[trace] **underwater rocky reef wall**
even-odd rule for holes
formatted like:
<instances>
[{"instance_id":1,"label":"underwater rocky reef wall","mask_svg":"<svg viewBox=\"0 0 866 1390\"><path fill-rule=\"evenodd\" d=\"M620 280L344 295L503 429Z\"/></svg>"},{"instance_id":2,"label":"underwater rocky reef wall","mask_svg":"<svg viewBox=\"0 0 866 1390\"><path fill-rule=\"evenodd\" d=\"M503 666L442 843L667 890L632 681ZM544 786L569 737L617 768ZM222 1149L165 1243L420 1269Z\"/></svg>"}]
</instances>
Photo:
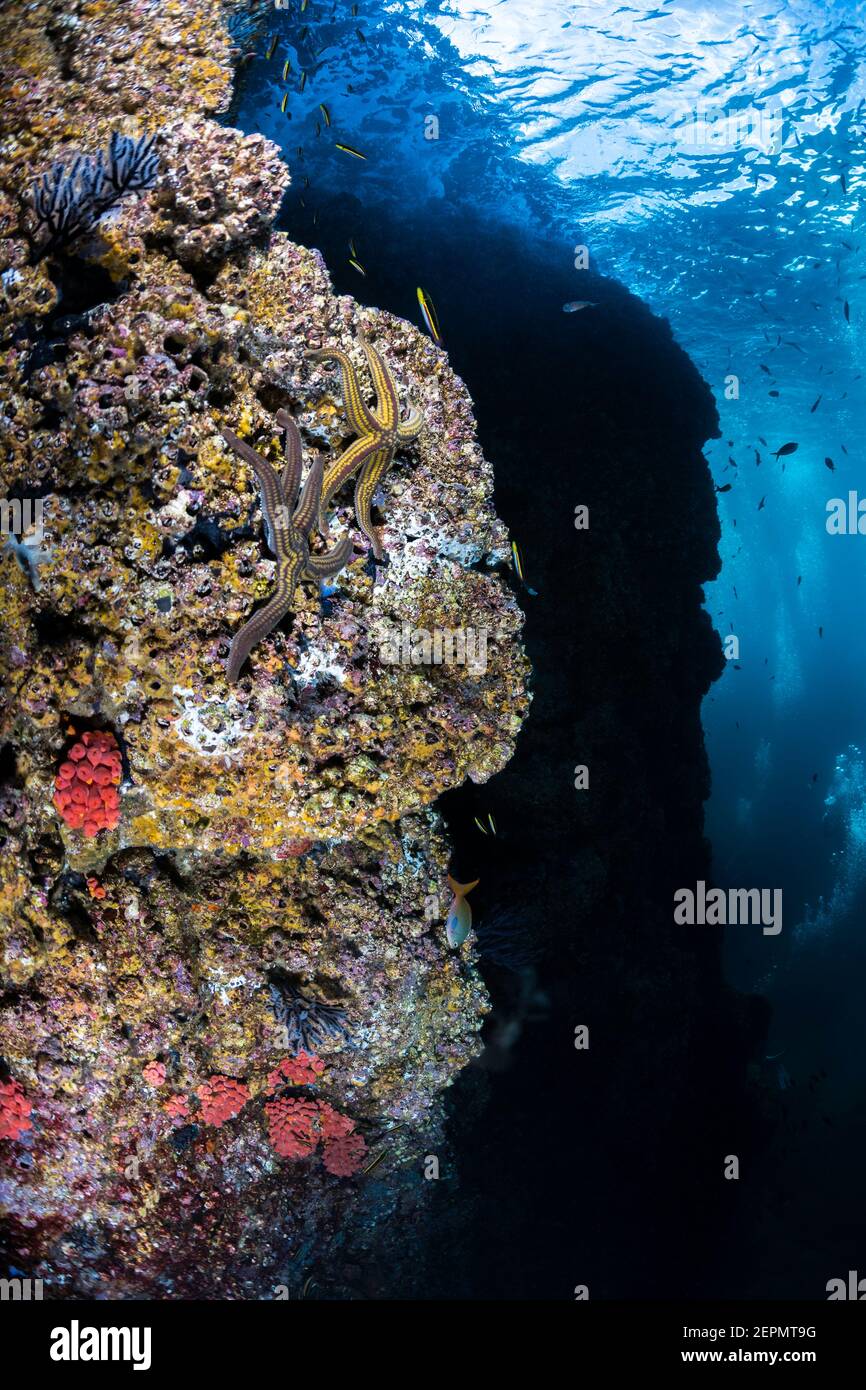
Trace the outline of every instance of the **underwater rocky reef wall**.
<instances>
[{"instance_id":1,"label":"underwater rocky reef wall","mask_svg":"<svg viewBox=\"0 0 866 1390\"><path fill-rule=\"evenodd\" d=\"M412 325L334 294L320 255L271 230L290 176L274 145L217 123L231 96L233 52L219 4L36 1L0 13L0 461L4 497L40 520L7 536L1 559L3 692L0 725L2 1115L0 1177L7 1264L45 1282L46 1297L271 1297L317 1285L325 1297L380 1296L431 1202L423 1156L443 1150L442 1094L480 1049L479 1031L489 1005L472 938L452 949L445 935L449 849L435 801L467 779L483 784L507 765L529 705L521 612L508 582L509 536L492 508L493 473L476 440L472 404L443 351ZM396 382L399 427L355 523L350 486L333 498L330 538L318 538L312 511L296 545L304 581L338 535L351 553L323 592L300 580L289 591L288 615L259 638L235 681L226 672L232 640L283 577L264 541L259 479L222 432L255 450L268 477L284 467L283 411L299 426L309 472L332 466L356 434L337 363L306 356L323 347L344 353L366 397L376 353L385 365L376 396ZM63 180L79 153L95 159L114 134L155 137L156 175L126 193L74 242L47 241L26 193L37 176L54 210L85 194ZM484 667L394 661L383 653L394 632L464 628L487 632Z\"/></svg>"},{"instance_id":2,"label":"underwater rocky reef wall","mask_svg":"<svg viewBox=\"0 0 866 1390\"><path fill-rule=\"evenodd\" d=\"M497 224L467 225L467 280L486 307L458 352L473 401L442 350L410 324L334 293L321 255L272 230L291 174L274 145L224 126L236 59L217 4L35 3L0 12L0 493L42 507L45 534L36 546L11 536L1 556L3 701L0 707L0 1188L7 1264L45 1282L46 1297L568 1298L583 1283L593 1298L714 1293L709 1276L735 1196L706 1200L724 1153L750 1148L744 1067L762 1019L724 986L719 932L676 927L672 892L711 874L701 817L709 783L699 709L723 662L700 589L718 570L718 518L703 446L719 429L710 391L661 320L617 283L583 272L591 313L561 314L574 289ZM307 477L352 445L341 364L306 355L325 347L345 353L367 404L373 396L366 342L394 375L403 425L419 410L425 427L398 447L367 518L388 564L353 514L352 479L334 500L330 537L305 536L313 560L349 536L353 553L323 591L298 581L288 610L229 681L232 642L279 586L257 474L223 430L279 471L288 437L281 410L299 425ZM83 152L94 158L115 133L156 137L153 185L120 198L75 245L46 254L26 196L31 179ZM485 670L393 660L395 635L471 626L488 634ZM478 935L452 950L445 935L448 871L482 881L472 898ZM528 574L518 582L502 515L519 538ZM428 1154L458 1183L424 1181ZM589 508L589 529L574 529L575 506ZM574 1049L577 1026L589 1028L590 1048ZM518 267L504 294L501 265Z\"/></svg>"}]
</instances>

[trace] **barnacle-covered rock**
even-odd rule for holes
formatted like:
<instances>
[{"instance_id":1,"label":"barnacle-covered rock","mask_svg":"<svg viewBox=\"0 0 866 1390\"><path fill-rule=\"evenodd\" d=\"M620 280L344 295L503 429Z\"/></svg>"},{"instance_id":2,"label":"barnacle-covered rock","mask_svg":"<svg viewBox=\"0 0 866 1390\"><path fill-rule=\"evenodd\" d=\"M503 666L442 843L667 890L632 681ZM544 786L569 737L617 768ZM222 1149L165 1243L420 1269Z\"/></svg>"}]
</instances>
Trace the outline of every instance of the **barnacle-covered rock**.
<instances>
[{"instance_id":1,"label":"barnacle-covered rock","mask_svg":"<svg viewBox=\"0 0 866 1390\"><path fill-rule=\"evenodd\" d=\"M170 248L176 259L186 266L206 267L215 265L268 230L277 213L290 178L277 146L260 135L249 135L199 119L190 119L167 126L160 138L161 176L154 201L158 212L152 234L157 243Z\"/></svg>"},{"instance_id":2,"label":"barnacle-covered rock","mask_svg":"<svg viewBox=\"0 0 866 1390\"><path fill-rule=\"evenodd\" d=\"M15 33L0 13L9 81L0 102L0 468L4 485L43 503L38 573L0 553L0 833L0 976L5 1060L33 1110L0 1150L0 1197L11 1216L7 1243L14 1262L78 1295L262 1297L298 1248L315 1248L325 1262L366 1228L362 1165L372 1156L383 1240L399 1204L418 1210L427 1201L420 1163L430 1143L442 1144L441 1092L476 1055L487 1003L471 940L452 952L445 937L448 849L433 802L467 778L484 781L506 764L529 703L520 613L509 582L508 538L492 507L493 474L476 441L471 401L443 351L411 325L334 294L320 255L270 231L289 177L274 146L206 119L229 95L221 6L106 0L63 7L33 0ZM224 427L282 467L281 408L298 421L306 453L334 461L352 438L335 372L306 351L339 344L365 374L360 332L374 344L425 427L398 452L372 505L390 562L378 565L351 509L351 484L332 501L329 539L310 537L315 554L349 534L353 556L323 596L299 584L286 620L256 644L236 683L226 679L229 642L272 590L275 562L264 535L257 478L223 439ZM29 178L74 149L98 150L119 122L126 134L159 130L159 186L101 219L76 266L31 265L18 199ZM73 809L71 749L106 746L109 812L89 819ZM324 1160L313 1163L281 1110L276 1151L264 1106L287 1098L275 1074L308 1093ZM64 312L72 274L81 278L77 308Z\"/></svg>"},{"instance_id":3,"label":"barnacle-covered rock","mask_svg":"<svg viewBox=\"0 0 866 1390\"><path fill-rule=\"evenodd\" d=\"M183 0L146 0L133 6L117 0L102 5L75 0L59 9L45 0L28 5L8 4L0 8L0 78L4 97L0 109L0 159L3 185L17 204L33 178L58 160L72 157L79 149L91 153L104 146L115 129L132 135L157 129L182 117L224 109L230 99L232 45L216 4ZM6 235L0 216L0 237Z\"/></svg>"},{"instance_id":4,"label":"barnacle-covered rock","mask_svg":"<svg viewBox=\"0 0 866 1390\"><path fill-rule=\"evenodd\" d=\"M120 476L155 483L163 493L169 480L164 472L198 448L201 437L214 429L208 410L208 389L225 389L233 374L231 351L238 337L234 322L199 295L175 266L173 276L136 287L111 304L97 307L70 332L62 359L33 371L24 400L36 398L61 423L53 432L63 443L62 461L56 459L52 480L62 485L79 484L95 495L104 485L121 496ZM44 456L35 441L16 439L22 477L31 486L48 479ZM9 422L7 440L15 426Z\"/></svg>"},{"instance_id":5,"label":"barnacle-covered rock","mask_svg":"<svg viewBox=\"0 0 866 1390\"><path fill-rule=\"evenodd\" d=\"M172 1213L181 1212L210 1161L228 1164L240 1201L277 1203L285 1240L292 1241L303 1227L312 1169L279 1160L303 1156L273 1143L274 1121L261 1104L282 1082L315 1086L317 1095L367 1136L365 1143L417 1167L429 1143L436 1096L479 1048L477 1034L487 1003L469 951L449 953L440 927L448 849L434 815L406 820L391 859L352 845L271 865L203 862L196 856L158 859L143 851L121 855L103 872L104 897L93 899L81 879L66 880L47 911L60 930L34 933L30 948L41 957L38 994L20 994L4 1009L4 1051L32 1105L31 1130L22 1139L27 1162L8 1167L0 1180L3 1201L27 1225L32 1260L47 1259L57 1222L69 1229L89 1221L95 1238L109 1230L129 1287L155 1291L170 1248ZM280 1073L286 1039L273 1005L272 981L297 981L307 994L341 1003L350 1025L344 1040L324 1044L323 1065ZM180 1157L172 1139L180 1123L199 1127ZM192 1232L183 1260L192 1268L205 1233ZM332 1154L331 1174L349 1171L352 1154ZM69 919L89 924L78 940L63 934ZM136 1243L141 1224L147 1224L151 1246ZM243 1152L251 1162L245 1176L235 1166Z\"/></svg>"},{"instance_id":6,"label":"barnacle-covered rock","mask_svg":"<svg viewBox=\"0 0 866 1390\"><path fill-rule=\"evenodd\" d=\"M41 436L19 428L20 411L0 427L17 454L17 474L31 485L77 486L77 495L49 494L44 503L49 554L34 607L68 634L52 648L55 740L43 742L45 786L54 777L62 710L100 719L122 742L129 768L116 834L87 845L67 834L70 863L84 870L122 847L149 845L284 857L294 844L367 835L469 777L483 782L507 762L526 707L526 664L518 638L523 617L498 571L507 561L506 533L492 511L492 473L476 442L469 398L441 352L410 325L333 298L321 259L276 236L268 254L253 252L246 274L233 267L218 277L208 298L184 281L140 284L95 313L70 338L66 358L33 374L23 399L39 398L59 421L47 451ZM426 423L418 441L397 458L383 486L384 535L391 563L373 572L351 510L351 486L336 499L335 526L356 533L355 555L324 606L315 591L298 586L291 629L274 633L255 648L240 683L227 682L225 664L230 639L268 590L274 562L263 549L256 479L217 435L220 418L279 460L282 446L272 413L280 402L293 411L313 446L337 456L348 436L333 375L304 359L305 345L337 342L356 354L355 331L370 334ZM18 672L19 710L26 717L41 659L23 631L5 636L28 649L28 670ZM52 720L41 694L35 716L46 735Z\"/></svg>"},{"instance_id":7,"label":"barnacle-covered rock","mask_svg":"<svg viewBox=\"0 0 866 1390\"><path fill-rule=\"evenodd\" d=\"M0 189L0 347L16 332L20 332L22 324L29 320L40 320L54 309L58 300L57 290L44 266L30 264L28 241L18 234L21 215L17 202L6 192Z\"/></svg>"}]
</instances>

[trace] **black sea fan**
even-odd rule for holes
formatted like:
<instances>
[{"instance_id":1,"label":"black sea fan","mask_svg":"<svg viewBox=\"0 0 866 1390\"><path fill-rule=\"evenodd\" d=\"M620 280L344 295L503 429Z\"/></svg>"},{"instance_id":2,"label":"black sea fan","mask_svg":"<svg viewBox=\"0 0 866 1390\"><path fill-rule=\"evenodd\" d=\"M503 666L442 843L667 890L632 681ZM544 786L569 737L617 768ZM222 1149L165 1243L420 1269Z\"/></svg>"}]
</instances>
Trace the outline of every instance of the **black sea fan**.
<instances>
[{"instance_id":1,"label":"black sea fan","mask_svg":"<svg viewBox=\"0 0 866 1390\"><path fill-rule=\"evenodd\" d=\"M287 1051L295 1053L302 1050L310 1054L318 1052L322 1044L329 1040L347 1046L351 1044L351 1032L345 1009L306 997L285 982L278 985L271 984L270 993L274 1014L278 1025L285 1029Z\"/></svg>"},{"instance_id":2,"label":"black sea fan","mask_svg":"<svg viewBox=\"0 0 866 1390\"><path fill-rule=\"evenodd\" d=\"M474 925L478 952L481 958L518 974L537 963L540 952L532 937L525 912L512 906L493 909L482 915L481 920Z\"/></svg>"},{"instance_id":3,"label":"black sea fan","mask_svg":"<svg viewBox=\"0 0 866 1390\"><path fill-rule=\"evenodd\" d=\"M156 133L135 138L113 131L107 149L94 156L78 154L70 165L59 162L32 182L29 199L36 219L37 259L66 246L93 227L102 215L128 193L143 191L153 185L157 174L159 157L154 148Z\"/></svg>"},{"instance_id":4,"label":"black sea fan","mask_svg":"<svg viewBox=\"0 0 866 1390\"><path fill-rule=\"evenodd\" d=\"M232 9L226 11L225 23L227 31L233 43L237 48L241 48L257 39L264 21L264 16L254 10Z\"/></svg>"}]
</instances>

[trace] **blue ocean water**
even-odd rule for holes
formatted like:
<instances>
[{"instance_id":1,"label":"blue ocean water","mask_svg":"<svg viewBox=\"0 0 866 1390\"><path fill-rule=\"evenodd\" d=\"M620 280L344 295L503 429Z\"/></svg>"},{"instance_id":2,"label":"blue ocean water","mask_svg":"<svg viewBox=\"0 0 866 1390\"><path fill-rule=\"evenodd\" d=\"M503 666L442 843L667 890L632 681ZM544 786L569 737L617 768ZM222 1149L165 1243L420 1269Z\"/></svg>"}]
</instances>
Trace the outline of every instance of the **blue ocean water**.
<instances>
[{"instance_id":1,"label":"blue ocean water","mask_svg":"<svg viewBox=\"0 0 866 1390\"><path fill-rule=\"evenodd\" d=\"M866 669L866 536L828 534L827 504L866 487L861 464L866 392L862 370L866 307L863 209L866 84L865 6L841 0L762 0L761 4L688 0L570 3L565 0L297 1L270 13L245 65L230 123L265 134L283 147L294 177L279 226L322 250L338 289L422 323L415 290L421 284L434 301L453 362L473 391L469 349L478 315L498 313L506 332L516 264L539 265L537 313L551 315L552 341L562 332L562 302L581 298L578 248L586 247L592 269L619 280L667 320L715 393L722 434L706 448L720 497L722 572L705 599L719 633L737 638L725 674L704 703L704 722L713 778L707 825L719 884L783 888L785 926L779 938L728 934L728 972L736 986L766 993L775 1009L770 1044L793 1078L826 1068L825 1106L851 1106L863 1034L856 999L844 984L864 963L862 922L866 896Z\"/></svg>"}]
</instances>

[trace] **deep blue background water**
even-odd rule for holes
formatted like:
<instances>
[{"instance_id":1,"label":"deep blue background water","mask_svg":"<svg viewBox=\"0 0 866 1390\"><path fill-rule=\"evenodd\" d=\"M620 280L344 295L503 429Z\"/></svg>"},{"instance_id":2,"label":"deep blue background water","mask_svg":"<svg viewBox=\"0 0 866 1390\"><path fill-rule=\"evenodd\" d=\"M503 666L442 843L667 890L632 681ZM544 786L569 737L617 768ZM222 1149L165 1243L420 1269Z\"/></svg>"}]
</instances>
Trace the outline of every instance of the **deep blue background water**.
<instances>
[{"instance_id":1,"label":"deep blue background water","mask_svg":"<svg viewBox=\"0 0 866 1390\"><path fill-rule=\"evenodd\" d=\"M562 316L563 301L583 297L573 249L586 244L592 269L620 280L670 324L716 393L723 435L706 450L720 493L723 571L705 598L719 632L738 636L739 653L705 703L704 720L714 781L707 817L719 884L783 888L785 919L781 937L729 932L728 970L735 985L767 994L775 1009L768 1052L779 1053L802 1108L797 1153L787 1157L792 1183L852 1179L864 1125L862 997L866 887L866 685L866 537L826 534L827 500L866 485L861 465L866 389L861 373L866 266L862 243L866 91L863 5L846 3L567 3L563 0L402 0L323 3L266 13L228 120L280 143L294 178L279 224L296 239L322 249L337 289L421 323L415 288L422 284L435 301L451 360L473 393L471 344L481 315L509 323L510 296L528 294L521 268L534 263L534 312L551 317L551 409L558 388L556 345L580 316ZM338 140L365 153L361 161L334 148ZM366 276L349 265L351 239ZM796 441L796 453L774 459L776 449ZM270 35L280 37L272 59L264 57ZM776 1063L766 1063L768 1083L776 1086Z\"/></svg>"}]
</instances>

